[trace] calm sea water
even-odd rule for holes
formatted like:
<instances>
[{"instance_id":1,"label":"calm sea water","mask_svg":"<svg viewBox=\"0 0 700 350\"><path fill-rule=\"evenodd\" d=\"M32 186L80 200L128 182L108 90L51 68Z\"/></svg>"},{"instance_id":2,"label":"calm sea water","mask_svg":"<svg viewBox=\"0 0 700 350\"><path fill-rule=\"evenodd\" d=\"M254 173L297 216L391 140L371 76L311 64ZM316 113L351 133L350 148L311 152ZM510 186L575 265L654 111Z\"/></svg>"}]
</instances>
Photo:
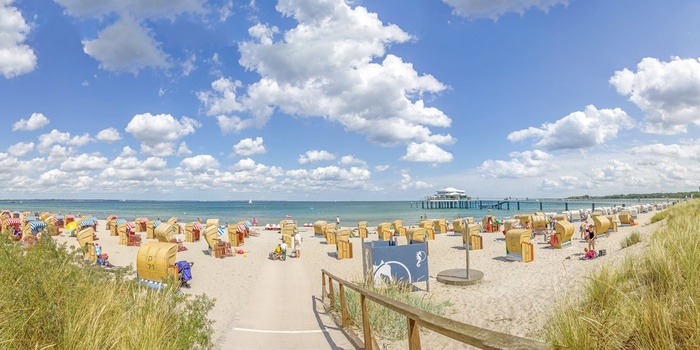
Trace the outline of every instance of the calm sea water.
<instances>
[{"instance_id":1,"label":"calm sea water","mask_svg":"<svg viewBox=\"0 0 700 350\"><path fill-rule=\"evenodd\" d=\"M540 211L539 203L522 202L519 211L511 202L511 210L463 209L420 209L420 202L400 201L376 201L360 202L352 201L324 202L258 201L251 203L240 201L128 201L106 200L1 200L0 208L15 211L47 212L66 214L81 214L103 220L109 215L117 215L128 220L132 220L137 217L159 218L166 220L174 216L181 222L189 222L198 219L218 218L223 223L230 223L257 218L258 224L278 223L289 215L300 224L323 220L334 223L336 216L340 216L342 226L356 226L359 221L368 221L371 226L384 222L390 222L397 219L403 220L405 225L416 225L424 214L430 219L445 218L450 221L458 216L465 217L471 216L478 220L487 215L494 215L500 219L506 219L518 214ZM541 209L546 212L560 212L564 210L564 204L546 202ZM591 209L591 203L579 202L574 204L569 203L569 209ZM604 202L596 202L596 206L606 205ZM624 203L618 200L608 205ZM626 201L628 205L637 201Z\"/></svg>"}]
</instances>

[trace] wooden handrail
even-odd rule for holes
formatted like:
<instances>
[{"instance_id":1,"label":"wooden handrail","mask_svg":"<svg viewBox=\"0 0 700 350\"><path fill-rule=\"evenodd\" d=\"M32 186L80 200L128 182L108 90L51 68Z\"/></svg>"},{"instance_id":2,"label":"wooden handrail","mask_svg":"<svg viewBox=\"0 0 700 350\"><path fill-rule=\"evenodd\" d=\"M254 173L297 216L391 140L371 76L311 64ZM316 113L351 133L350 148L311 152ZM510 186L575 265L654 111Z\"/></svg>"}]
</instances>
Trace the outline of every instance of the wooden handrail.
<instances>
[{"instance_id":1,"label":"wooden handrail","mask_svg":"<svg viewBox=\"0 0 700 350\"><path fill-rule=\"evenodd\" d=\"M508 334L477 327L422 310L386 297L340 278L322 269L322 301L325 305L325 299L328 294L331 304L329 308L334 309L335 299L332 281L336 281L339 286L341 297L342 327L345 328L351 324L346 304L344 288L348 288L360 294L361 301L364 338L364 346L366 350L373 350L371 330L369 323L369 317L367 313L366 300L370 300L407 317L409 349L421 349L419 329L423 327L466 344L483 349L536 349L552 349L549 345L541 342ZM329 290L326 290L326 276L328 280Z\"/></svg>"}]
</instances>

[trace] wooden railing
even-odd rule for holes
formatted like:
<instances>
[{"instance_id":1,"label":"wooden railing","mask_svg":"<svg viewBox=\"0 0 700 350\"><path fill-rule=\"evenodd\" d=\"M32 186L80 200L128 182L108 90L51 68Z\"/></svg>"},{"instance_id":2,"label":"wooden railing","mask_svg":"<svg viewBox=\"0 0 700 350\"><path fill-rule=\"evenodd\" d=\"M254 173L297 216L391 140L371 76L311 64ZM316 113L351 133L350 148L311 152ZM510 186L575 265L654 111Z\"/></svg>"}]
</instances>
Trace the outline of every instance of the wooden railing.
<instances>
[{"instance_id":1,"label":"wooden railing","mask_svg":"<svg viewBox=\"0 0 700 350\"><path fill-rule=\"evenodd\" d=\"M333 275L322 269L322 301L326 306L326 297L330 298L330 310L335 311L336 298L333 283L337 283L340 296L340 325L346 333L350 332L357 339L350 327L353 323L347 305L345 288L348 288L360 294L364 349L371 350L377 345L372 335L367 308L367 300L372 301L405 316L407 320L409 350L421 350L420 336L419 331L421 327L428 329L463 343L483 349L552 349L549 345L537 341L508 334L489 330L470 325L425 311L391 299L344 280ZM355 346L363 347L362 343Z\"/></svg>"}]
</instances>

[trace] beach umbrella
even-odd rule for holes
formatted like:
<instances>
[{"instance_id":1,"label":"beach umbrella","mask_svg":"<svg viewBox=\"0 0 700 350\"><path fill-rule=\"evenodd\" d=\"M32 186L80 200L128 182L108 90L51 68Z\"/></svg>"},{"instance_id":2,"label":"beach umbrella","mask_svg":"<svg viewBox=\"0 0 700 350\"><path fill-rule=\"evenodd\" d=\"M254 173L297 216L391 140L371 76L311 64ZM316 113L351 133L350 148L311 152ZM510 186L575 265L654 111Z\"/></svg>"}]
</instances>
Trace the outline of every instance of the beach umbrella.
<instances>
[{"instance_id":1,"label":"beach umbrella","mask_svg":"<svg viewBox=\"0 0 700 350\"><path fill-rule=\"evenodd\" d=\"M70 231L74 231L77 227L77 223L76 221L72 221L68 223L67 223L65 227L66 230Z\"/></svg>"}]
</instances>

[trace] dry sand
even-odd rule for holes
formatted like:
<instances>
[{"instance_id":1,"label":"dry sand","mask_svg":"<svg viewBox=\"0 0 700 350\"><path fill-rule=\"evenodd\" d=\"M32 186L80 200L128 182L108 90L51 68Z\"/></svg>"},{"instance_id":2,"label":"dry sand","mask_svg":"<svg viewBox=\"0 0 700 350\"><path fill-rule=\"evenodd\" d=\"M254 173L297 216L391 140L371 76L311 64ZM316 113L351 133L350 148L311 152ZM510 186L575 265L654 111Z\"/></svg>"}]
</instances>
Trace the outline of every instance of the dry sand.
<instances>
[{"instance_id":1,"label":"dry sand","mask_svg":"<svg viewBox=\"0 0 700 350\"><path fill-rule=\"evenodd\" d=\"M529 263L505 260L505 244L502 233L483 233L484 249L470 252L471 268L484 272L484 279L475 285L460 287L445 285L436 281L435 276L442 270L465 267L465 251L462 247L461 236L450 233L437 235L429 244L430 291L425 293L437 300L449 300L451 304L447 317L480 327L534 339L542 340L542 327L558 301L581 292L586 276L601 266L618 263L626 256L640 251L646 244L648 236L660 223L647 225L653 212L639 215L640 226L623 226L609 237L599 239L595 248L608 250L606 256L592 260L580 260L586 243L580 240L578 232L574 233L572 247L564 249L552 249L539 235L535 241L535 260ZM255 298L250 292L271 250L281 241L279 231L271 231L256 227L260 235L246 239L241 247L247 254L219 259L208 256L208 246L204 240L184 244L189 250L177 253L177 260L193 261L191 289L182 289L187 294L205 294L216 299L216 304L209 316L215 321L213 341L222 343L237 321L242 307ZM313 228L300 228L303 239L301 260L312 283L311 290L319 299L321 292L321 268L352 281L362 275L361 243L359 238L352 238L354 259L335 259L335 246L326 244L324 239L313 234ZM97 232L102 251L109 254L109 261L116 266L135 265L138 247L119 246L117 236L110 236L102 217ZM424 348L440 349L468 348L431 332L422 332L421 339ZM642 243L622 250L619 243L633 231L642 233ZM401 349L406 347L405 341L396 343L380 342L388 348ZM76 238L56 237L57 241L77 245ZM377 240L376 234L371 234L369 240ZM426 283L419 283L418 288L424 288Z\"/></svg>"}]
</instances>

